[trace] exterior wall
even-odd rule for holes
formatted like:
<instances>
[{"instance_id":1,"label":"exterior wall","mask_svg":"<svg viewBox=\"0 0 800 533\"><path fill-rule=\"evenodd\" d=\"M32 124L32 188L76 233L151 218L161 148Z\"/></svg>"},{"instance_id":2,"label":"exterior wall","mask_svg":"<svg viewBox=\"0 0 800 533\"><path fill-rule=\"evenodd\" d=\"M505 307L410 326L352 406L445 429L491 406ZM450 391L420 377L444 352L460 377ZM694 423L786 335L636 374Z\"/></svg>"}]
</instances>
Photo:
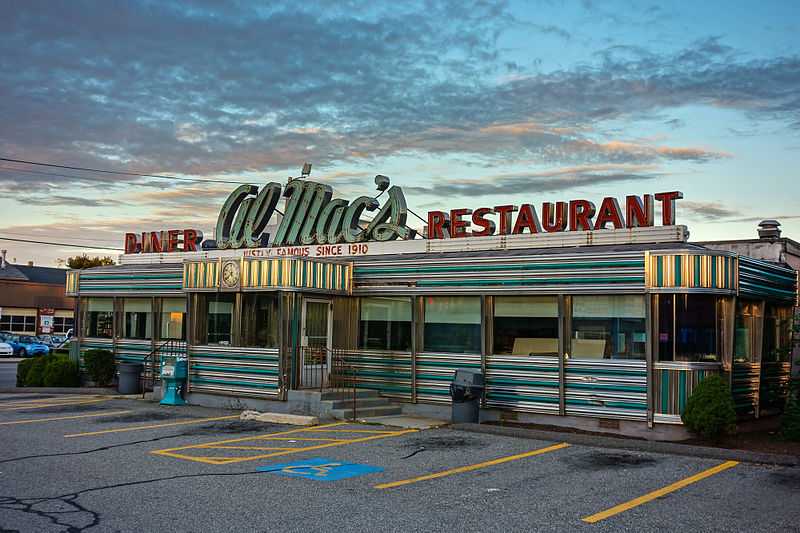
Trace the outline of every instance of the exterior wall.
<instances>
[{"instance_id":1,"label":"exterior wall","mask_svg":"<svg viewBox=\"0 0 800 533\"><path fill-rule=\"evenodd\" d=\"M41 328L40 309L53 309L57 317L73 318L72 310L74 305L74 298L66 297L63 285L36 283L26 281L0 280L0 314L7 316L34 316L34 331L12 328L8 330L16 333L34 335L42 333Z\"/></svg>"}]
</instances>

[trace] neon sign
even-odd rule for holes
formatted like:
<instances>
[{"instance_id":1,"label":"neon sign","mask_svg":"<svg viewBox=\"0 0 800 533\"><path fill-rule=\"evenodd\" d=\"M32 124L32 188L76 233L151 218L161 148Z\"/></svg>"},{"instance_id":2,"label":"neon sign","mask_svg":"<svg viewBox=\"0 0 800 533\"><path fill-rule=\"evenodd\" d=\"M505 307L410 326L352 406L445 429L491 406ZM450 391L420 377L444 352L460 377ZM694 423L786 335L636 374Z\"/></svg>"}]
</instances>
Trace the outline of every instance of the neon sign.
<instances>
[{"instance_id":1,"label":"neon sign","mask_svg":"<svg viewBox=\"0 0 800 533\"><path fill-rule=\"evenodd\" d=\"M389 179L384 176L375 176L377 190L388 193L388 199L364 229L360 226L364 211L372 212L381 207L377 199L369 196L361 196L350 202L343 199L332 199L332 188L327 185L303 179L293 179L282 190L280 183L270 182L260 189L253 185L241 185L231 193L220 212L216 227L216 246L221 249L232 248L255 248L271 246L297 246L319 244L357 243L367 241L389 241L397 239L413 239L416 231L406 226L407 208L402 189L396 186L389 187ZM281 196L287 198L286 210L274 236L264 231L276 211Z\"/></svg>"},{"instance_id":2,"label":"neon sign","mask_svg":"<svg viewBox=\"0 0 800 533\"><path fill-rule=\"evenodd\" d=\"M473 236L512 235L530 233L601 230L610 226L616 229L655 226L654 205L657 200L661 204L662 226L675 225L676 201L683 198L682 192L675 191L638 196L626 196L624 212L616 198L610 197L604 198L598 210L595 204L587 200L572 200L568 202L543 202L541 210L541 219L533 204L511 205L500 205L492 208L484 207L476 209L454 209L448 212L432 211L428 213L428 239L456 238ZM487 216L497 214L499 226ZM476 230L471 227L481 228Z\"/></svg>"},{"instance_id":3,"label":"neon sign","mask_svg":"<svg viewBox=\"0 0 800 533\"><path fill-rule=\"evenodd\" d=\"M197 251L203 239L203 232L193 229L186 229L182 230L168 230L155 232L127 233L125 235L124 254L140 253L169 253L181 251L184 252Z\"/></svg>"}]
</instances>

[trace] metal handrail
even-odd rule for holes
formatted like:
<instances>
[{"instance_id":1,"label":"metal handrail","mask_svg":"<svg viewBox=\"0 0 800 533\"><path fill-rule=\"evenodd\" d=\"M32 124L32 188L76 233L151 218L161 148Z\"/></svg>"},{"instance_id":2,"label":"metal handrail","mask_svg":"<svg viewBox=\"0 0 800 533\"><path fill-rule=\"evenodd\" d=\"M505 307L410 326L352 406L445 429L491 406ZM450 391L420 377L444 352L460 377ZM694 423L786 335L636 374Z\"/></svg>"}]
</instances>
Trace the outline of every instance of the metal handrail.
<instances>
[{"instance_id":1,"label":"metal handrail","mask_svg":"<svg viewBox=\"0 0 800 533\"><path fill-rule=\"evenodd\" d=\"M167 339L148 353L143 360L144 367L141 378L142 399L149 390L145 385L149 378L150 384L150 392L154 387L155 383L160 370L158 367L160 362L160 357L166 353L175 355L179 354L179 347L186 347L186 342L175 339ZM144 371L149 369L149 372Z\"/></svg>"},{"instance_id":2,"label":"metal handrail","mask_svg":"<svg viewBox=\"0 0 800 533\"><path fill-rule=\"evenodd\" d=\"M346 363L345 350L335 349L330 349L324 346L315 346L309 347L305 346L300 348L300 373L300 387L304 389L316 389L321 392L325 390L341 392L345 398L352 393L352 407L353 419L356 419L357 403L357 381L355 377L355 367ZM330 358L331 365L327 366Z\"/></svg>"}]
</instances>

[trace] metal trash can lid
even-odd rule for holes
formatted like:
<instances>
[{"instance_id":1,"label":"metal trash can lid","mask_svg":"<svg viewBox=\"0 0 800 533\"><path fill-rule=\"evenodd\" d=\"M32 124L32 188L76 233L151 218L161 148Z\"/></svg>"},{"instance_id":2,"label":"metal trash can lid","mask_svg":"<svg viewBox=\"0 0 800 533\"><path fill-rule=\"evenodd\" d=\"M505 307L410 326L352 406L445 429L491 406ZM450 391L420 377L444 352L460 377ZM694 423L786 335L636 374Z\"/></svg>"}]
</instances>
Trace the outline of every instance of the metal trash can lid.
<instances>
[{"instance_id":1,"label":"metal trash can lid","mask_svg":"<svg viewBox=\"0 0 800 533\"><path fill-rule=\"evenodd\" d=\"M120 371L131 372L139 372L143 370L144 366L142 363L126 362L119 362L118 365Z\"/></svg>"},{"instance_id":2,"label":"metal trash can lid","mask_svg":"<svg viewBox=\"0 0 800 533\"><path fill-rule=\"evenodd\" d=\"M465 369L456 369L453 380L453 384L461 387L480 388L484 387L484 376L479 370Z\"/></svg>"}]
</instances>

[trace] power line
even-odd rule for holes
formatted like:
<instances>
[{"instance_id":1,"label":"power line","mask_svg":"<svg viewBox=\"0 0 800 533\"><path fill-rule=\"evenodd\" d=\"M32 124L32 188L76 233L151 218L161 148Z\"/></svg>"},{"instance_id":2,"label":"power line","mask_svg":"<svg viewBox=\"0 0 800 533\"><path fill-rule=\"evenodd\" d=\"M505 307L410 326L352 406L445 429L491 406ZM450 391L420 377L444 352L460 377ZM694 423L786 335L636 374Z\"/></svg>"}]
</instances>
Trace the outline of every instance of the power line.
<instances>
[{"instance_id":1,"label":"power line","mask_svg":"<svg viewBox=\"0 0 800 533\"><path fill-rule=\"evenodd\" d=\"M118 242L120 239L108 239L110 238L103 239L99 239L81 238L73 237L72 240L77 241L85 241L92 242L105 243ZM17 237L35 238L39 237L38 235L25 233L21 233L3 230L3 234L10 235Z\"/></svg>"},{"instance_id":2,"label":"power line","mask_svg":"<svg viewBox=\"0 0 800 533\"><path fill-rule=\"evenodd\" d=\"M205 183L240 184L250 185L250 182L245 182L229 180L216 180L188 178L173 176L150 174L141 173L126 171L115 171L85 167L70 166L16 159L0 157L0 161L62 169L79 171L84 172L92 172L106 174L121 175L150 178Z\"/></svg>"},{"instance_id":3,"label":"power line","mask_svg":"<svg viewBox=\"0 0 800 533\"><path fill-rule=\"evenodd\" d=\"M123 248L115 248L99 246L82 245L70 243L61 243L21 239L4 237L0 237L0 240L27 243L56 246L71 247L95 250L102 250L123 251Z\"/></svg>"}]
</instances>

